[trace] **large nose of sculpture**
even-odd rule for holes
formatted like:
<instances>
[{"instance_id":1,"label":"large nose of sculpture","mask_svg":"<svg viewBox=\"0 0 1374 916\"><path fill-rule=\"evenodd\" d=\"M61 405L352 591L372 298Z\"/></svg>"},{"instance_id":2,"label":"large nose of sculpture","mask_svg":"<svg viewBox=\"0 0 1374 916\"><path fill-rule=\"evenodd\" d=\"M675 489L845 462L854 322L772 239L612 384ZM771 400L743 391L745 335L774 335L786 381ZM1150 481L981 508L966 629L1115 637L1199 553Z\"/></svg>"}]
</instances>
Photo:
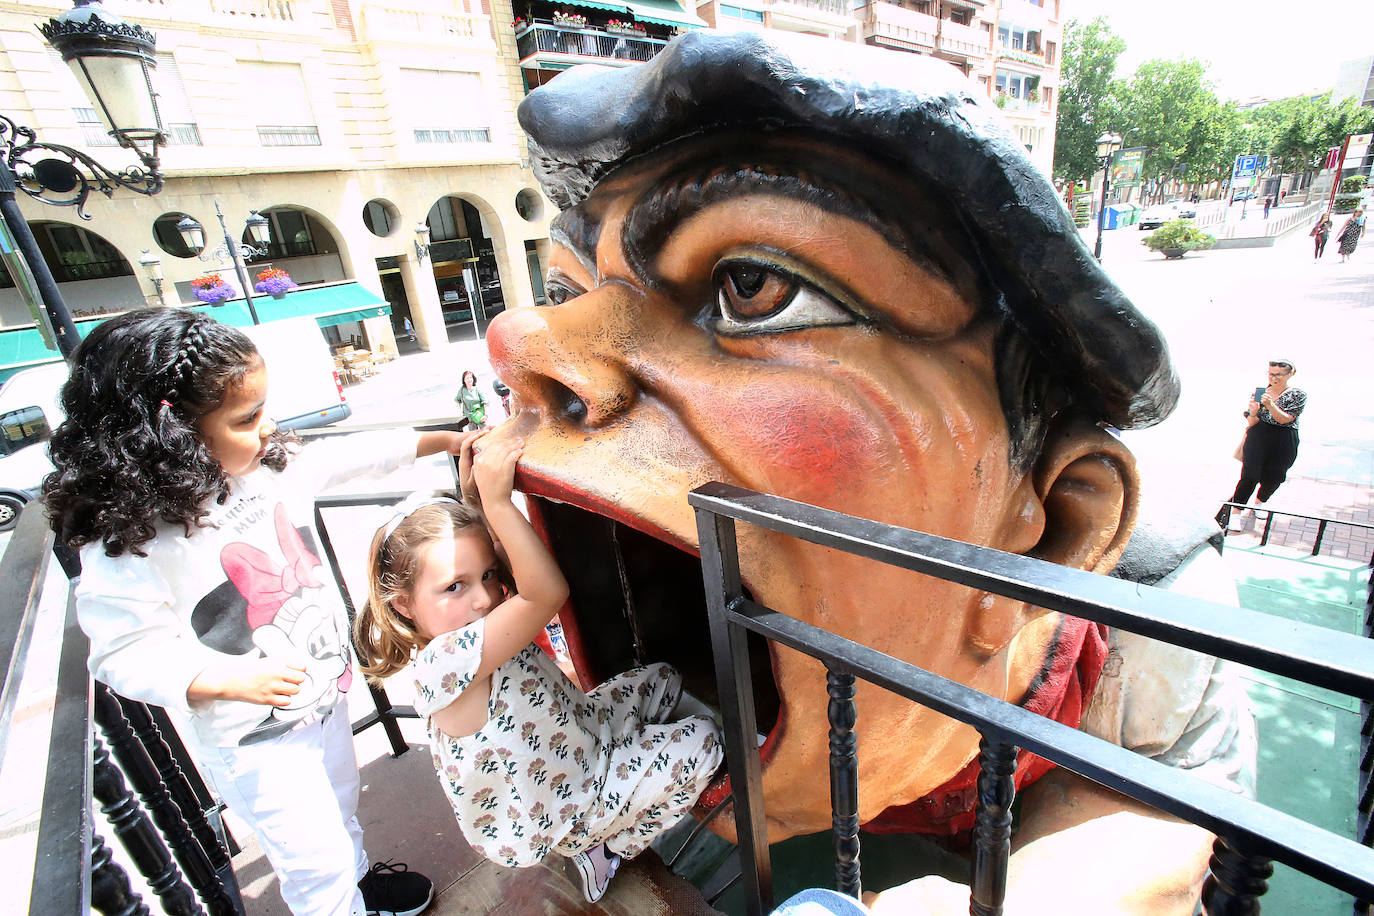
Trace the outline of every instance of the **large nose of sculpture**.
<instances>
[{"instance_id":1,"label":"large nose of sculpture","mask_svg":"<svg viewBox=\"0 0 1374 916\"><path fill-rule=\"evenodd\" d=\"M635 344L627 325L628 297L611 288L601 287L558 305L511 309L496 317L490 325L487 339L491 362L499 377L512 389L522 410L533 408L544 415L544 420L558 419L594 428L605 426L624 413L633 403L637 388L627 369L626 356Z\"/></svg>"}]
</instances>

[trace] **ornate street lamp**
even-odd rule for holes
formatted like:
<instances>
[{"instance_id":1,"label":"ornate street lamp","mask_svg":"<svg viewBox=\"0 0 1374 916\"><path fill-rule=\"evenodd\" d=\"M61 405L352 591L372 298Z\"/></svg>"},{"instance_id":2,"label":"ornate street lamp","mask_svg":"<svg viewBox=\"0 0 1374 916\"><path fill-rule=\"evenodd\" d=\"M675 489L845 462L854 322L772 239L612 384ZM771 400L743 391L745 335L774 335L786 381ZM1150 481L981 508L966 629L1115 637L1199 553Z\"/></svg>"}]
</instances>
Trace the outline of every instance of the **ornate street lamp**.
<instances>
[{"instance_id":1,"label":"ornate street lamp","mask_svg":"<svg viewBox=\"0 0 1374 916\"><path fill-rule=\"evenodd\" d=\"M1110 132L1105 132L1096 140L1096 152L1103 171L1102 191L1098 217L1097 235L1094 251L1094 257L1101 262L1102 238L1105 219L1105 209L1110 180L1110 172L1109 168L1112 156L1122 146L1123 140L1120 135Z\"/></svg>"},{"instance_id":2,"label":"ornate street lamp","mask_svg":"<svg viewBox=\"0 0 1374 916\"><path fill-rule=\"evenodd\" d=\"M186 246L203 262L231 260L243 290L244 298L254 325L261 324L253 302L252 289L247 276L245 263L248 258L266 256L271 239L270 221L256 210L252 210L246 221L246 230L255 245L234 241L228 229L226 221L217 199L213 204L224 235L223 243L211 251L205 252L205 235L203 227L189 215L177 223L176 228Z\"/></svg>"},{"instance_id":3,"label":"ornate street lamp","mask_svg":"<svg viewBox=\"0 0 1374 916\"><path fill-rule=\"evenodd\" d=\"M33 276L44 308L38 317L48 324L63 357L69 357L79 341L74 323L15 198L18 191L49 205L75 207L80 218L90 219L83 209L92 190L110 197L117 186L151 197L164 187L157 149L165 140L150 77L155 65L155 35L140 25L124 22L92 0L75 0L74 8L38 27L40 32L69 65L117 144L134 151L142 163L115 172L77 149L39 141L35 131L0 114L0 212Z\"/></svg>"},{"instance_id":4,"label":"ornate street lamp","mask_svg":"<svg viewBox=\"0 0 1374 916\"><path fill-rule=\"evenodd\" d=\"M164 275L162 269L162 263L160 257L149 249L144 248L138 262L144 269L154 287L157 299L161 302L163 294Z\"/></svg>"},{"instance_id":5,"label":"ornate street lamp","mask_svg":"<svg viewBox=\"0 0 1374 916\"><path fill-rule=\"evenodd\" d=\"M431 231L429 226L426 222L422 222L416 225L414 230L417 237L414 243L417 260L423 260L429 256L430 250L429 240Z\"/></svg>"}]
</instances>

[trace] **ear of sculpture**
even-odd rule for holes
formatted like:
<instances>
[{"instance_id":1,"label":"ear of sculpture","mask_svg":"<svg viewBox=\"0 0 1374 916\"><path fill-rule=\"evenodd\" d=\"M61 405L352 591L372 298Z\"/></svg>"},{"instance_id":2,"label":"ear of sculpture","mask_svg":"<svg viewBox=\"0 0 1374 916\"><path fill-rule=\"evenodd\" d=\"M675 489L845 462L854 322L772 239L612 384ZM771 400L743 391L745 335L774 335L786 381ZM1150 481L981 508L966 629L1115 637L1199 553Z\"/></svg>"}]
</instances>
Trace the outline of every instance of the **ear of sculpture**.
<instances>
[{"instance_id":1,"label":"ear of sculpture","mask_svg":"<svg viewBox=\"0 0 1374 916\"><path fill-rule=\"evenodd\" d=\"M1057 422L1048 433L1038 461L1014 493L997 547L1065 566L1102 573L1112 570L1126 546L1135 524L1139 495L1139 481L1135 458L1119 440L1088 422ZM1031 621L1045 616L1041 609L986 593L979 599L979 611L973 615L966 636L969 646L986 658L1000 651L1017 635L1035 645L1046 641L1052 633L1054 618L1045 618L1045 626L1023 629ZM1039 669L1041 657L1036 650L1026 653L1027 674Z\"/></svg>"},{"instance_id":2,"label":"ear of sculpture","mask_svg":"<svg viewBox=\"0 0 1374 916\"><path fill-rule=\"evenodd\" d=\"M1111 571L1124 550L1134 528L1139 500L1139 479L1134 455L1115 437L1093 425L1078 421L1054 425L1047 435L1042 453L1031 475L1046 517L1043 534L1028 554L1061 565L1101 573Z\"/></svg>"}]
</instances>

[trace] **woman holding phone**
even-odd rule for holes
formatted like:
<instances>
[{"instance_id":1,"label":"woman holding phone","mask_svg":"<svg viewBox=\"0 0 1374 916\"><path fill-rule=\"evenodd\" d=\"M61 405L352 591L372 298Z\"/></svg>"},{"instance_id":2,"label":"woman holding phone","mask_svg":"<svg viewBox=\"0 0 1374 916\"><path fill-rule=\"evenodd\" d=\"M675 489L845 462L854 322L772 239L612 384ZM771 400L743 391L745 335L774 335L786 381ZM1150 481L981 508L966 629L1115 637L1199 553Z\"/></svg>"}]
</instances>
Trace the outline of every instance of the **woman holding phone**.
<instances>
[{"instance_id":1,"label":"woman holding phone","mask_svg":"<svg viewBox=\"0 0 1374 916\"><path fill-rule=\"evenodd\" d=\"M1286 473L1296 459L1299 444L1298 419L1305 406L1307 396L1305 392L1288 384L1296 370L1291 360L1277 359L1268 362L1268 387L1255 389L1246 411L1248 429L1241 447L1242 473L1230 502L1245 505L1257 488L1256 507L1263 506L1286 479ZM1234 513L1225 505L1218 515L1218 522L1236 532L1254 526L1255 512L1248 508L1243 512Z\"/></svg>"}]
</instances>

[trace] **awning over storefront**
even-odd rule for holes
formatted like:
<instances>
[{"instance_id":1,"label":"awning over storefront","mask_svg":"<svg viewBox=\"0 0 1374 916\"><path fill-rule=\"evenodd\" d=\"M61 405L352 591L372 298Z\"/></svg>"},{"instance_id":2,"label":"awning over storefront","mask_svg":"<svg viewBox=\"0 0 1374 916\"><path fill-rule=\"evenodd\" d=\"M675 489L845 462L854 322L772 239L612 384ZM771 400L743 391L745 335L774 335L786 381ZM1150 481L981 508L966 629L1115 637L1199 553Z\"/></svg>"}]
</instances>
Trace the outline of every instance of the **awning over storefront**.
<instances>
[{"instance_id":1,"label":"awning over storefront","mask_svg":"<svg viewBox=\"0 0 1374 916\"><path fill-rule=\"evenodd\" d=\"M269 296L254 296L254 306L261 322L301 316L314 317L320 328L392 314L391 307L386 301L356 282L348 281L295 290L279 301ZM32 324L0 330L0 382L20 369L60 360L60 354L45 347L38 330ZM245 327L253 324L244 299L239 298L219 306L199 305L189 307L206 313L226 324ZM74 322L82 338L100 322L111 316L105 315Z\"/></svg>"},{"instance_id":2,"label":"awning over storefront","mask_svg":"<svg viewBox=\"0 0 1374 916\"><path fill-rule=\"evenodd\" d=\"M281 299L274 299L270 296L256 295L253 302L261 322L304 316L314 317L321 328L348 322L389 315L391 311L388 302L354 281L299 289L291 292ZM219 321L236 326L250 326L252 321L245 302L241 298L228 301L218 307L196 306L197 311L206 311Z\"/></svg>"},{"instance_id":3,"label":"awning over storefront","mask_svg":"<svg viewBox=\"0 0 1374 916\"><path fill-rule=\"evenodd\" d=\"M707 24L693 13L685 10L673 0L637 0L628 4L630 12L640 21L676 27L695 28L705 28Z\"/></svg>"},{"instance_id":4,"label":"awning over storefront","mask_svg":"<svg viewBox=\"0 0 1374 916\"><path fill-rule=\"evenodd\" d=\"M623 3L615 4L617 3L600 2L597 0L563 0L569 5L618 13L624 13L628 12L627 5Z\"/></svg>"}]
</instances>

